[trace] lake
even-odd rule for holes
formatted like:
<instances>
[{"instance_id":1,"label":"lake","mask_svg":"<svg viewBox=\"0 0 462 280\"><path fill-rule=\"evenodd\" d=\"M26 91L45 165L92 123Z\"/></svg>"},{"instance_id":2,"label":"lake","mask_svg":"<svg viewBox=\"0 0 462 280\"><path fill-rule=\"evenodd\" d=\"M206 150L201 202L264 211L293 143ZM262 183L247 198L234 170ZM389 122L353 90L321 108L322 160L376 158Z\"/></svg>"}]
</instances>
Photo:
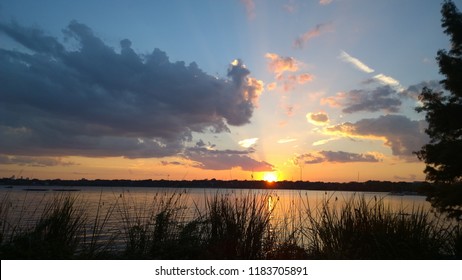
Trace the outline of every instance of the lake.
<instances>
[{"instance_id":1,"label":"lake","mask_svg":"<svg viewBox=\"0 0 462 280\"><path fill-rule=\"evenodd\" d=\"M268 200L269 207L274 207L276 212L278 208L283 212L294 206L298 208L308 206L315 207L327 200L340 207L345 202L355 197L363 196L368 201L381 199L388 206L397 211L420 207L431 209L430 203L425 200L425 196L396 194L384 192L360 192L338 191L294 190L266 189L214 189L186 188L182 189L174 188L130 187L94 187L28 186L20 186L8 187L4 186L0 190L0 198L8 198L15 211L26 211L26 216L33 217L35 213L39 212L46 201L59 195L73 195L83 202L89 214L96 213L98 207L100 212L120 204L130 204L129 207L138 207L147 206L157 200L180 194L183 205L192 211L203 210L207 199L215 195L232 196L237 198L252 195L264 197Z\"/></svg>"},{"instance_id":2,"label":"lake","mask_svg":"<svg viewBox=\"0 0 462 280\"><path fill-rule=\"evenodd\" d=\"M286 190L264 189L253 190L233 189L202 189L198 188L182 189L174 189L143 187L71 187L49 186L16 186L12 187L1 187L0 193L2 204L2 210L8 208L8 211L3 210L2 216L8 223L24 227L33 226L40 217L46 204L56 197L71 195L77 199L77 206L86 213L89 223L88 228L93 228L96 216L100 218L100 224L105 218L104 229L99 233L103 239L111 238L115 235L124 235L119 232L137 221L146 222L168 204L179 210L176 214L181 221L189 221L205 213L208 203L215 197L225 197L235 201L251 197L261 201L268 211L272 211L271 221L274 226L283 224L284 228L296 227L303 223L303 217L308 209L315 213L326 201L334 210L340 207L350 200L363 196L366 202L372 204L378 201L383 201L385 207L405 215L418 208L430 210L432 206L426 201L424 196L410 195L397 195L381 192L363 192L296 190Z\"/></svg>"}]
</instances>

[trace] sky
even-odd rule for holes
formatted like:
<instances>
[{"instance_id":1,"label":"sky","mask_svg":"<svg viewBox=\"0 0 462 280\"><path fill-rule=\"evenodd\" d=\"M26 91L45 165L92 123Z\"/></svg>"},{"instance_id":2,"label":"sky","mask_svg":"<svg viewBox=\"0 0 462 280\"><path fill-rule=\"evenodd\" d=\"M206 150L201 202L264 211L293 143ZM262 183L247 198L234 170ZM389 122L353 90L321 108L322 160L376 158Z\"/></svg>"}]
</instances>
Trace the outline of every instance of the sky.
<instances>
[{"instance_id":1,"label":"sky","mask_svg":"<svg viewBox=\"0 0 462 280\"><path fill-rule=\"evenodd\" d=\"M449 49L449 41L441 27L440 1L398 0L377 1L361 0L267 0L129 1L51 1L2 0L0 8L0 177L24 177L44 179L114 179L193 180L197 179L250 180L268 179L342 182L376 180L405 181L424 181L424 165L413 153L429 141L424 114L415 111L421 89L426 86L439 91L441 77L435 57L438 49ZM462 1L454 1L457 7L462 7Z\"/></svg>"}]
</instances>

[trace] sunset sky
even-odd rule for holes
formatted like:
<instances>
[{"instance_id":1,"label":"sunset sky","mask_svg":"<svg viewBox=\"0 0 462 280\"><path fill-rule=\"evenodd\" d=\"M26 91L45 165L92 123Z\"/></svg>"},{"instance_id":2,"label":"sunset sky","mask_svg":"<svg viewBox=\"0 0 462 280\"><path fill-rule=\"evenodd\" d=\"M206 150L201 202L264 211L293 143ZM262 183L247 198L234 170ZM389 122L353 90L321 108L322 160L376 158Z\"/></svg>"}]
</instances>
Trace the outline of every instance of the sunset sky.
<instances>
[{"instance_id":1,"label":"sunset sky","mask_svg":"<svg viewBox=\"0 0 462 280\"><path fill-rule=\"evenodd\" d=\"M220 179L259 180L272 173L279 180L335 181L339 182L377 180L407 181L424 180L424 165L412 154L428 141L424 116L413 110L418 104L417 96L424 85L439 90L441 78L435 58L437 50L449 48L449 42L441 27L440 1L402 0L371 1L367 0L296 0L120 1L43 1L3 0L0 4L0 177L60 178L71 179ZM462 1L454 1L458 8L462 7Z\"/></svg>"}]
</instances>

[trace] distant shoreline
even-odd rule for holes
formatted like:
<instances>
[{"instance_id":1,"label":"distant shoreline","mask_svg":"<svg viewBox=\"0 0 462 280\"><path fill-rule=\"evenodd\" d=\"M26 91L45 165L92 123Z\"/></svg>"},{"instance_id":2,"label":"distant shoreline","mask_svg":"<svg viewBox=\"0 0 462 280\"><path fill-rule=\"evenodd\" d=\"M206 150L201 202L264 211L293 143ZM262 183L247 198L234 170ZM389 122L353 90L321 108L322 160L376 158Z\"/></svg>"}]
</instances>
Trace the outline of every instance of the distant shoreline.
<instances>
[{"instance_id":1,"label":"distant shoreline","mask_svg":"<svg viewBox=\"0 0 462 280\"><path fill-rule=\"evenodd\" d=\"M81 187L144 187L167 188L193 188L216 189L271 189L294 190L311 190L334 191L374 192L389 192L403 195L407 194L418 195L424 195L432 188L431 184L424 182L402 182L380 181L352 182L345 183L329 182L289 181L270 182L262 181L242 181L236 180L226 181L211 179L213 180L196 180L188 181L184 180L180 181L170 180L104 180L100 179L90 180L85 179L75 180L69 180L55 179L51 180L2 178L0 184L6 188L14 186L58 186Z\"/></svg>"}]
</instances>

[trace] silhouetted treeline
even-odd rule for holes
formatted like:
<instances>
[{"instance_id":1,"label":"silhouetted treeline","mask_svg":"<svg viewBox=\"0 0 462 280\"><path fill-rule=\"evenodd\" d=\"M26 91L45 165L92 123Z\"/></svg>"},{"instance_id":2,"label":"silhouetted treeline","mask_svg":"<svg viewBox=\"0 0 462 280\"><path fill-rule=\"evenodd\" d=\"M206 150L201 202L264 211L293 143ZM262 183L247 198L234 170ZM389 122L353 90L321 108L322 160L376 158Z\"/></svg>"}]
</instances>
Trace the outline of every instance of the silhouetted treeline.
<instances>
[{"instance_id":1,"label":"silhouetted treeline","mask_svg":"<svg viewBox=\"0 0 462 280\"><path fill-rule=\"evenodd\" d=\"M49 180L45 180L22 178L4 178L0 180L0 185L13 186L71 186L126 187L145 187L168 188L197 188L230 189L266 189L309 190L349 191L390 192L416 194L423 194L431 189L431 185L424 182L402 182L380 181L352 182L344 183L326 182L288 181L273 182L271 183L264 181L243 181L235 180L225 181L212 179L210 180L196 180L188 181L184 180L180 181L170 180L104 180L100 179L90 180L86 179L74 180L53 179Z\"/></svg>"}]
</instances>

